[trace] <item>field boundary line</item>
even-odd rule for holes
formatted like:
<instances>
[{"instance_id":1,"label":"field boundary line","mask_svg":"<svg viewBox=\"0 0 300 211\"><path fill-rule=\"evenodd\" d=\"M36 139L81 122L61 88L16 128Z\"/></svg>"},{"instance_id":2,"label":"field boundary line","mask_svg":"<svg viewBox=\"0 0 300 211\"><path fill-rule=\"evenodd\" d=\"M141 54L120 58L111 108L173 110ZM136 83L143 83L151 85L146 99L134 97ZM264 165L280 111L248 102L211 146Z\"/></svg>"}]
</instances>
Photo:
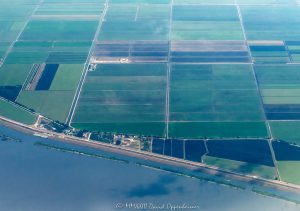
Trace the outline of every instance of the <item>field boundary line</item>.
<instances>
[{"instance_id":1,"label":"field boundary line","mask_svg":"<svg viewBox=\"0 0 300 211\"><path fill-rule=\"evenodd\" d=\"M259 83L257 77L254 66L254 64L252 64L251 67L257 89L260 99L261 103L261 107L266 125L270 138L267 139L268 143L275 169L278 180L281 181L280 175L276 158L275 153L275 152L272 145L273 137L270 125L265 112L263 99L262 94L259 87ZM243 33L244 37L249 53L251 60L253 59L250 47L248 41L247 36L245 30L243 18L241 12L240 7L237 2L237 0L235 0L235 2L239 18Z\"/></svg>"},{"instance_id":2,"label":"field boundary line","mask_svg":"<svg viewBox=\"0 0 300 211\"><path fill-rule=\"evenodd\" d=\"M65 123L71 127L71 123L74 116L74 115L82 90L88 71L88 69L91 57L99 35L103 24L104 18L105 20L106 15L109 5L109 1L107 0L105 0L105 6L98 20L97 30L96 30L92 44L89 51L88 56L84 65L84 68L79 82L73 99L69 112L69 113L66 119Z\"/></svg>"},{"instance_id":3,"label":"field boundary line","mask_svg":"<svg viewBox=\"0 0 300 211\"><path fill-rule=\"evenodd\" d=\"M171 53L172 43L171 39L172 33L172 27L173 9L173 4L174 4L173 0L171 0L170 6L169 23L169 36L168 34L169 40L169 47L167 63L167 71L166 96L166 137L168 140L169 136L169 131L170 113L170 86L171 68L172 67L171 60Z\"/></svg>"}]
</instances>

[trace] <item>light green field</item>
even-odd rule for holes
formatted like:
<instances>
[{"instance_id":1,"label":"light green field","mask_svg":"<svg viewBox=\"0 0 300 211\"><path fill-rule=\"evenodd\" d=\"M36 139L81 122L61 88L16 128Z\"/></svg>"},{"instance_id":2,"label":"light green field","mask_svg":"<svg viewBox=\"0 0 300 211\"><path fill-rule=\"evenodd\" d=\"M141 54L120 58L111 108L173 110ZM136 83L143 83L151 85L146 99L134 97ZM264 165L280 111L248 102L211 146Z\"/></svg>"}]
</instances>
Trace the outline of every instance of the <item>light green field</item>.
<instances>
[{"instance_id":1,"label":"light green field","mask_svg":"<svg viewBox=\"0 0 300 211\"><path fill-rule=\"evenodd\" d=\"M120 64L108 65L98 65L96 70L88 73L75 114L72 125L87 129L98 131L114 132L134 134L143 134L159 136L163 136L165 131L166 73L166 64Z\"/></svg>"},{"instance_id":2,"label":"light green field","mask_svg":"<svg viewBox=\"0 0 300 211\"><path fill-rule=\"evenodd\" d=\"M270 136L267 131L265 122L261 121L262 122L169 122L169 136L176 138L197 138L201 139L202 138L235 138L239 137L250 138L266 138Z\"/></svg>"},{"instance_id":3,"label":"light green field","mask_svg":"<svg viewBox=\"0 0 300 211\"><path fill-rule=\"evenodd\" d=\"M66 41L70 40L75 41L88 41L93 40L94 35L96 31L97 25L97 21L73 21L67 20L69 21L53 20L31 20L24 30L19 40L26 41L56 41L54 40L62 41Z\"/></svg>"},{"instance_id":4,"label":"light green field","mask_svg":"<svg viewBox=\"0 0 300 211\"><path fill-rule=\"evenodd\" d=\"M142 5L128 4L116 5L112 4L108 9L105 20L103 23L98 39L102 41L105 40L168 40L169 31L170 27L169 28L170 7L163 5L158 5L148 4Z\"/></svg>"},{"instance_id":5,"label":"light green field","mask_svg":"<svg viewBox=\"0 0 300 211\"><path fill-rule=\"evenodd\" d=\"M243 35L241 25L239 21L237 10L234 6L188 6L174 6L173 11L172 31L171 38L173 40L243 40Z\"/></svg>"},{"instance_id":6,"label":"light green field","mask_svg":"<svg viewBox=\"0 0 300 211\"><path fill-rule=\"evenodd\" d=\"M299 172L300 166L300 161L279 161L278 163L278 167L281 178L283 181L291 183L300 185L300 170Z\"/></svg>"},{"instance_id":7,"label":"light green field","mask_svg":"<svg viewBox=\"0 0 300 211\"><path fill-rule=\"evenodd\" d=\"M59 68L51 85L50 90L57 90L55 91L64 90L62 91L74 90L76 89L83 70L83 65L60 65Z\"/></svg>"},{"instance_id":8,"label":"light green field","mask_svg":"<svg viewBox=\"0 0 300 211\"><path fill-rule=\"evenodd\" d=\"M25 81L25 80L31 69L31 65L29 64L15 64L9 65L4 64L0 69L0 86L9 86L22 85Z\"/></svg>"},{"instance_id":9,"label":"light green field","mask_svg":"<svg viewBox=\"0 0 300 211\"><path fill-rule=\"evenodd\" d=\"M271 128L272 134L274 138L274 139L287 141L287 142L296 144L300 145L300 121L270 121L269 123Z\"/></svg>"},{"instance_id":10,"label":"light green field","mask_svg":"<svg viewBox=\"0 0 300 211\"><path fill-rule=\"evenodd\" d=\"M151 136L163 136L165 132L165 123L163 122L141 122L135 123L131 122L125 123L79 123L73 122L72 125L73 127L78 128L83 130L96 131L109 131L113 133L124 134L148 135Z\"/></svg>"},{"instance_id":11,"label":"light green field","mask_svg":"<svg viewBox=\"0 0 300 211\"><path fill-rule=\"evenodd\" d=\"M144 19L146 20L134 21L124 21L120 20L116 21L108 21L103 23L102 29L99 35L98 40L167 40L169 32L169 21L162 20L158 20Z\"/></svg>"},{"instance_id":12,"label":"light green field","mask_svg":"<svg viewBox=\"0 0 300 211\"><path fill-rule=\"evenodd\" d=\"M97 16L95 17L100 16L104 8L104 6L103 2L101 3L93 4L89 3L87 4L77 3L73 3L72 1L72 4L66 3L52 4L54 3L46 3L42 4L36 12L35 15L41 16L45 16L50 17L48 16L62 15L66 16L70 15L74 18L79 18L75 16L83 16L86 18L90 15L92 15Z\"/></svg>"},{"instance_id":13,"label":"light green field","mask_svg":"<svg viewBox=\"0 0 300 211\"><path fill-rule=\"evenodd\" d=\"M254 175L265 178L269 179L273 179L276 177L276 173L275 168L269 166L261 165L232 160L225 159L212 157L208 156L204 156L203 161L204 159L204 163L224 169L244 174Z\"/></svg>"},{"instance_id":14,"label":"light green field","mask_svg":"<svg viewBox=\"0 0 300 211\"><path fill-rule=\"evenodd\" d=\"M0 42L0 58L2 58L5 54L10 44L10 42Z\"/></svg>"},{"instance_id":15,"label":"light green field","mask_svg":"<svg viewBox=\"0 0 300 211\"><path fill-rule=\"evenodd\" d=\"M300 104L300 96L299 92L300 88L299 81L300 83L299 65L255 65L255 69L263 98L265 104Z\"/></svg>"},{"instance_id":16,"label":"light green field","mask_svg":"<svg viewBox=\"0 0 300 211\"><path fill-rule=\"evenodd\" d=\"M26 124L31 125L29 124L34 124L37 118L35 115L29 112L24 110L17 106L1 99L0 100L0 115L13 120L16 121Z\"/></svg>"},{"instance_id":17,"label":"light green field","mask_svg":"<svg viewBox=\"0 0 300 211\"><path fill-rule=\"evenodd\" d=\"M74 91L22 91L19 96L17 100L18 102L19 103L27 107L34 109L35 111L40 113L54 120L60 121L60 122L64 123L68 114L73 99L74 93Z\"/></svg>"},{"instance_id":18,"label":"light green field","mask_svg":"<svg viewBox=\"0 0 300 211\"><path fill-rule=\"evenodd\" d=\"M254 76L253 77L251 66L247 65L181 65L177 64L172 66L171 70L170 93L170 122L169 126L170 132L170 137L208 138L235 137L268 137L268 133L264 122L262 106L256 86Z\"/></svg>"},{"instance_id":19,"label":"light green field","mask_svg":"<svg viewBox=\"0 0 300 211\"><path fill-rule=\"evenodd\" d=\"M0 34L0 41L14 41L17 37L20 31L24 25L25 23L24 21L2 20L0 18L0 29L1 27Z\"/></svg>"},{"instance_id":20,"label":"light green field","mask_svg":"<svg viewBox=\"0 0 300 211\"><path fill-rule=\"evenodd\" d=\"M5 62L5 63L10 64L25 64L42 63L47 62L45 63L64 64L81 64L85 63L89 50L91 46L91 41L85 41L81 42L75 41L19 41L21 42L16 42L11 52Z\"/></svg>"},{"instance_id":21,"label":"light green field","mask_svg":"<svg viewBox=\"0 0 300 211\"><path fill-rule=\"evenodd\" d=\"M55 76L53 80L49 91L28 91L22 90L17 100L17 101L22 104L29 108L31 108L40 113L48 117L61 122L65 122L65 120L69 112L74 95L76 89L83 70L83 65L72 65L66 64L64 65L60 65Z\"/></svg>"},{"instance_id":22,"label":"light green field","mask_svg":"<svg viewBox=\"0 0 300 211\"><path fill-rule=\"evenodd\" d=\"M249 40L280 40L295 41L300 40L300 7L290 6L282 6L278 7L274 6L241 6L241 13L243 17L246 34Z\"/></svg>"}]
</instances>

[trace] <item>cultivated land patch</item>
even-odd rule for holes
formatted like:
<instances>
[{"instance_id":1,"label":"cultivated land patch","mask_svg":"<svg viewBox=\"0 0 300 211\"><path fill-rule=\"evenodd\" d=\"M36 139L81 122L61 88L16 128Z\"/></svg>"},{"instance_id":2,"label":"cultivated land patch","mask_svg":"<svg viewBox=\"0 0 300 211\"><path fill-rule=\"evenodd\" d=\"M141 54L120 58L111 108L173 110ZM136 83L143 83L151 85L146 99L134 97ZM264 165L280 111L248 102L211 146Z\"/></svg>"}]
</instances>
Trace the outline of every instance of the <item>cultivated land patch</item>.
<instances>
[{"instance_id":1,"label":"cultivated land patch","mask_svg":"<svg viewBox=\"0 0 300 211\"><path fill-rule=\"evenodd\" d=\"M300 121L271 121L270 124L271 129L273 136L274 139L288 142L292 144L300 145Z\"/></svg>"},{"instance_id":2,"label":"cultivated land patch","mask_svg":"<svg viewBox=\"0 0 300 211\"><path fill-rule=\"evenodd\" d=\"M208 152L203 158L205 163L234 171L248 174L252 174L272 179L276 178L276 173L274 164L272 158L271 152L267 140L256 140L210 140L207 142Z\"/></svg>"},{"instance_id":3,"label":"cultivated land patch","mask_svg":"<svg viewBox=\"0 0 300 211\"><path fill-rule=\"evenodd\" d=\"M30 125L35 123L37 116L23 109L18 106L6 101L7 100L0 99L0 115L15 121Z\"/></svg>"},{"instance_id":4,"label":"cultivated land patch","mask_svg":"<svg viewBox=\"0 0 300 211\"><path fill-rule=\"evenodd\" d=\"M275 141L274 143L273 141L273 146L276 158L278 162L278 169L282 180L288 182L298 184L300 184L300 173L299 169L300 165L300 147L291 145L288 143Z\"/></svg>"},{"instance_id":5,"label":"cultivated land patch","mask_svg":"<svg viewBox=\"0 0 300 211\"><path fill-rule=\"evenodd\" d=\"M80 77L82 73L83 65L75 65L66 64L62 65L50 65L50 69L44 69L42 74L38 81L47 80L46 82L42 83L41 87L39 87L39 82L36 87L32 89L36 76L29 78L26 84L21 92L18 97L17 102L22 104L29 108L41 113L48 117L61 122L65 122L72 102L75 91L79 82ZM47 70L51 71L53 72L46 73ZM45 73L47 77L43 77ZM52 76L48 78L49 74Z\"/></svg>"},{"instance_id":6,"label":"cultivated land patch","mask_svg":"<svg viewBox=\"0 0 300 211\"><path fill-rule=\"evenodd\" d=\"M170 112L169 137L210 138L239 137L268 137L268 133L264 122L263 113L260 100L252 70L250 65L172 65L171 71L170 88Z\"/></svg>"},{"instance_id":7,"label":"cultivated land patch","mask_svg":"<svg viewBox=\"0 0 300 211\"><path fill-rule=\"evenodd\" d=\"M159 136L164 136L166 124L165 125L166 81L167 68L165 64L116 64L112 65L108 64L106 65L98 65L95 71L88 72L79 101L73 121L72 125L79 128L100 131L134 134L141 134Z\"/></svg>"},{"instance_id":8,"label":"cultivated land patch","mask_svg":"<svg viewBox=\"0 0 300 211\"><path fill-rule=\"evenodd\" d=\"M273 40L296 41L300 41L300 17L299 15L300 11L300 7L296 6L268 6L270 5L264 6L241 6L241 12L244 22L245 29L248 40Z\"/></svg>"},{"instance_id":9,"label":"cultivated land patch","mask_svg":"<svg viewBox=\"0 0 300 211\"><path fill-rule=\"evenodd\" d=\"M104 21L99 35L98 40L104 41L111 40L168 40L168 36L170 28L170 19L169 21L170 7L167 5L140 5L130 4L126 5L122 4L123 5L111 5L106 15L105 21Z\"/></svg>"},{"instance_id":10,"label":"cultivated land patch","mask_svg":"<svg viewBox=\"0 0 300 211\"><path fill-rule=\"evenodd\" d=\"M241 26L239 19L238 13L235 6L216 6L208 5L202 6L188 5L176 5L173 7L172 20L172 34L171 39L174 40L243 40L243 34Z\"/></svg>"},{"instance_id":11,"label":"cultivated land patch","mask_svg":"<svg viewBox=\"0 0 300 211\"><path fill-rule=\"evenodd\" d=\"M267 119L270 120L300 120L300 83L299 85L300 79L299 65L256 65L255 69L261 94L263 98L264 107Z\"/></svg>"}]
</instances>

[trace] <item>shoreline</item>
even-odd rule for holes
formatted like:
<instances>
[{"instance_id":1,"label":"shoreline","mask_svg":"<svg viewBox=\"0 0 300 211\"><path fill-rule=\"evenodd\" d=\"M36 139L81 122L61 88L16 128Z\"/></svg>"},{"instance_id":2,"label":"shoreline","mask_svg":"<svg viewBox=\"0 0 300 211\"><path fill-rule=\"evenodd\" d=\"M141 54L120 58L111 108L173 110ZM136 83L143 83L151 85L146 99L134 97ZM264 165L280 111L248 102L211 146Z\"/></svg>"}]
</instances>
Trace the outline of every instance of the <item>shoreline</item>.
<instances>
[{"instance_id":1,"label":"shoreline","mask_svg":"<svg viewBox=\"0 0 300 211\"><path fill-rule=\"evenodd\" d=\"M252 187L257 188L261 187L262 191L259 192L266 192L263 190L271 190L267 192L272 193L272 190L282 192L283 195L279 194L275 194L275 197L299 204L300 204L300 186L276 180L271 180L249 175L244 175L239 173L227 171L226 170L204 164L166 156L132 149L109 144L84 139L39 129L32 126L25 125L0 116L0 125L2 125L11 128L29 135L33 135L37 133L45 134L49 135L47 139L55 141L67 143L89 148L101 150L105 152L140 160L139 164L156 168L165 169L171 172L175 171L184 175L195 177L200 179L196 173L202 175L203 180L208 180L213 182L231 186L238 186L247 189ZM285 199L285 193L295 195L294 199Z\"/></svg>"}]
</instances>

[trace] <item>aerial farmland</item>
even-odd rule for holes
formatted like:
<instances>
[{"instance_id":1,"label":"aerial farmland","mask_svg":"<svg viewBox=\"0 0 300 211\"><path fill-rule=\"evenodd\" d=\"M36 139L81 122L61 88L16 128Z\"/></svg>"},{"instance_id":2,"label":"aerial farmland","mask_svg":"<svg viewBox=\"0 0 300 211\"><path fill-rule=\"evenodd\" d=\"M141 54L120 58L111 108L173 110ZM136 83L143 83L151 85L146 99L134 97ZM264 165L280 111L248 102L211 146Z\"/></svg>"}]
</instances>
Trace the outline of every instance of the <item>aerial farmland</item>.
<instances>
[{"instance_id":1,"label":"aerial farmland","mask_svg":"<svg viewBox=\"0 0 300 211\"><path fill-rule=\"evenodd\" d=\"M110 0L18 0L8 1L0 0L0 116L28 125L34 125L41 116L75 130L80 130L98 137L102 134L139 138L139 149L154 153L206 164L230 171L272 180L277 180L300 185L300 2L296 0Z\"/></svg>"}]
</instances>

